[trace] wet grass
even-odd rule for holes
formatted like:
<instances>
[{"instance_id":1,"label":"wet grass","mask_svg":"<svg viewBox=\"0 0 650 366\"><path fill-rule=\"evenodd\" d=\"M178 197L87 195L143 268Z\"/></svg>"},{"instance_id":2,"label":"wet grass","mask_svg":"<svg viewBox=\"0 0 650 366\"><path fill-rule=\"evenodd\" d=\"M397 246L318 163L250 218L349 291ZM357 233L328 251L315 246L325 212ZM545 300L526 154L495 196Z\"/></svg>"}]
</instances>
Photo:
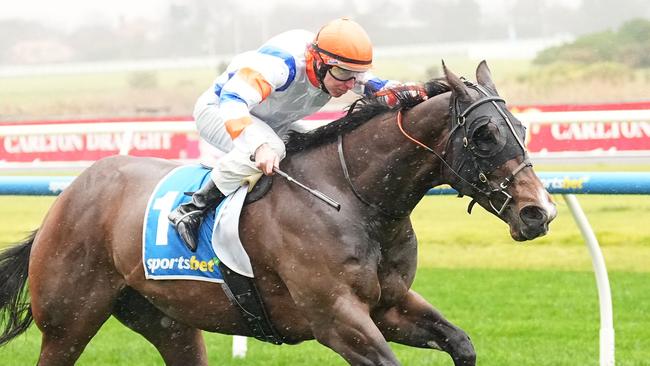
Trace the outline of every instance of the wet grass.
<instances>
[{"instance_id":1,"label":"wet grass","mask_svg":"<svg viewBox=\"0 0 650 366\"><path fill-rule=\"evenodd\" d=\"M590 259L582 238L561 196L557 196L559 215L547 236L529 243L519 244L511 240L505 224L477 207L471 216L465 213L468 200L451 197L426 197L412 216L420 244L419 267L414 287L451 320L469 333L475 345L481 365L598 365L598 335L599 329L598 298ZM615 317L617 365L645 365L650 356L650 330L647 326L650 309L650 243L650 200L645 196L577 196L599 239L610 274ZM250 340L248 358L241 360L230 357L231 337L206 333L210 363L216 365L345 365L336 354L313 341L296 346L274 346ZM78 365L161 365L162 361L155 348L111 318L88 346ZM37 227L55 198L0 196L0 246L17 241ZM1 365L34 365L38 356L40 333L33 325L27 333L0 349ZM417 349L394 344L393 348L404 365L452 365L446 354L437 351Z\"/></svg>"},{"instance_id":2,"label":"wet grass","mask_svg":"<svg viewBox=\"0 0 650 366\"><path fill-rule=\"evenodd\" d=\"M598 342L599 322L597 296L593 274L587 272L539 270L447 269L420 268L414 287L451 320L471 336L478 354L479 364L487 366L520 365L575 366L598 365ZM647 326L647 315L650 311L650 283L647 273L613 272L611 276L615 315L617 365L645 365L650 355L650 330ZM275 346L250 339L248 354L245 359L233 359L230 355L231 337L206 333L206 341L211 365L345 365L343 361L333 352L313 341L305 342L296 346ZM77 365L162 365L162 360L152 345L111 318L91 342ZM0 356L5 366L19 366L36 363L40 338L37 328L32 327L29 332L0 349ZM391 344L403 365L452 365L451 359L446 354L436 351Z\"/></svg>"},{"instance_id":3,"label":"wet grass","mask_svg":"<svg viewBox=\"0 0 650 366\"><path fill-rule=\"evenodd\" d=\"M415 230L419 240L420 266L449 268L552 269L587 271L591 269L591 260L579 230L562 196L558 194L555 198L558 209L558 216L552 224L548 235L530 242L517 243L510 238L507 225L484 210L476 209L469 216L465 211L469 200L450 197L426 197L414 212L413 218ZM611 270L650 272L650 229L645 223L650 222L650 199L646 196L625 195L621 196L579 195L578 200L594 231L604 254L607 266Z\"/></svg>"}]
</instances>

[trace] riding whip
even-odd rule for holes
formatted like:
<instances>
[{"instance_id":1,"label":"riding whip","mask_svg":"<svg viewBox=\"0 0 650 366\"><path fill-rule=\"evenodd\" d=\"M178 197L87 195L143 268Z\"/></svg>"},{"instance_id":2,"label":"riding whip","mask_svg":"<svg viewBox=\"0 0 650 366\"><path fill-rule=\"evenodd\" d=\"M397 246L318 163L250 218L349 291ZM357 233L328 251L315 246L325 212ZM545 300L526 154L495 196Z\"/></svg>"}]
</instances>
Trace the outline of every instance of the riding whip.
<instances>
[{"instance_id":1,"label":"riding whip","mask_svg":"<svg viewBox=\"0 0 650 366\"><path fill-rule=\"evenodd\" d=\"M300 182L296 180L292 177L278 168L274 166L272 171L283 177L288 181L295 184L313 195L327 204L333 207L338 211L340 211L341 205L337 202L323 193L315 189L311 188ZM254 162L255 160L252 154L249 159Z\"/></svg>"}]
</instances>

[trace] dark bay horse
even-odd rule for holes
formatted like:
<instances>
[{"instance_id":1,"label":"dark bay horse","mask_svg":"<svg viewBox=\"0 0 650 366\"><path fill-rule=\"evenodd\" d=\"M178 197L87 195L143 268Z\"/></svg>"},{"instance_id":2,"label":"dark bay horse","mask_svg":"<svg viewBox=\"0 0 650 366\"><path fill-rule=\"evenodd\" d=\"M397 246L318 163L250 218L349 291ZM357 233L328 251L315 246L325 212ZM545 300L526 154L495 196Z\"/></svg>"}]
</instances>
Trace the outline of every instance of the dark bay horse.
<instances>
[{"instance_id":1,"label":"dark bay horse","mask_svg":"<svg viewBox=\"0 0 650 366\"><path fill-rule=\"evenodd\" d=\"M285 343L296 343L314 338L354 365L399 365L387 341L448 352L456 365L475 365L475 351L466 333L448 321L422 297L410 289L415 276L417 241L408 215L431 187L447 183L508 224L512 238L521 242L544 235L556 214L555 205L532 169L523 145L524 127L506 110L504 101L499 98L487 66L483 61L476 70L477 86L460 79L444 67L445 75L427 100L416 105L403 98L400 108L390 108L368 101L355 108L348 116L307 134L296 135L286 144L290 153L280 168L338 201L342 206L340 213L282 179L275 178L271 191L262 199L244 207L241 217L240 237L252 260L256 284L273 324ZM192 281L145 281L142 259L141 236L145 206L155 184L177 164L159 159L116 157L101 160L83 172L56 200L38 230L29 238L0 255L0 307L2 314L0 345L25 331L33 319L43 335L38 365L73 365L93 336L111 315L155 345L167 365L207 365L207 357L200 330L251 336L242 316L217 284Z\"/></svg>"}]
</instances>

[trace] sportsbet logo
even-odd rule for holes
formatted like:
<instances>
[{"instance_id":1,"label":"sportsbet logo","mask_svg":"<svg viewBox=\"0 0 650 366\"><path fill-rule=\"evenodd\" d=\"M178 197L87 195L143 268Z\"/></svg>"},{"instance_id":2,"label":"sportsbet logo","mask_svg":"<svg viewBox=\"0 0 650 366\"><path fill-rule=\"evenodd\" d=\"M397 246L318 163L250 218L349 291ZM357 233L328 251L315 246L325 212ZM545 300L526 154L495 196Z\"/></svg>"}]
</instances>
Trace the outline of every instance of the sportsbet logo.
<instances>
[{"instance_id":1,"label":"sportsbet logo","mask_svg":"<svg viewBox=\"0 0 650 366\"><path fill-rule=\"evenodd\" d=\"M577 178L573 177L566 176L562 178L556 177L544 179L541 179L543 184L546 189L576 190L580 190L584 189L585 184L589 182L590 178L591 177L585 176Z\"/></svg>"},{"instance_id":2,"label":"sportsbet logo","mask_svg":"<svg viewBox=\"0 0 650 366\"><path fill-rule=\"evenodd\" d=\"M157 258L147 259L147 267L152 274L159 269L167 270L172 269L187 270L205 272L215 272L215 267L218 263L218 258L215 257L207 261L197 260L195 256L188 258L181 256L176 258Z\"/></svg>"}]
</instances>

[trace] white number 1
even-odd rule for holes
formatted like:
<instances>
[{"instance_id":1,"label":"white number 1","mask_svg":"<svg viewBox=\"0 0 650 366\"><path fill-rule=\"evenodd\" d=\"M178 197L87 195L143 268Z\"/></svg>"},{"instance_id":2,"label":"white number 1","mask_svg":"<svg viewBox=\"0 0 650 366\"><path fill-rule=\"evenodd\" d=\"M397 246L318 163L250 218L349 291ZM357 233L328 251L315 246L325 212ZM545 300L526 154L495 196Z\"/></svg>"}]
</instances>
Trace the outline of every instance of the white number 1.
<instances>
[{"instance_id":1,"label":"white number 1","mask_svg":"<svg viewBox=\"0 0 650 366\"><path fill-rule=\"evenodd\" d=\"M168 216L171 211L173 205L176 198L179 193L178 191L169 191L163 196L155 200L153 205L153 209L160 211L158 218L156 237L156 245L167 245L168 243L167 237L168 233L169 225Z\"/></svg>"}]
</instances>

